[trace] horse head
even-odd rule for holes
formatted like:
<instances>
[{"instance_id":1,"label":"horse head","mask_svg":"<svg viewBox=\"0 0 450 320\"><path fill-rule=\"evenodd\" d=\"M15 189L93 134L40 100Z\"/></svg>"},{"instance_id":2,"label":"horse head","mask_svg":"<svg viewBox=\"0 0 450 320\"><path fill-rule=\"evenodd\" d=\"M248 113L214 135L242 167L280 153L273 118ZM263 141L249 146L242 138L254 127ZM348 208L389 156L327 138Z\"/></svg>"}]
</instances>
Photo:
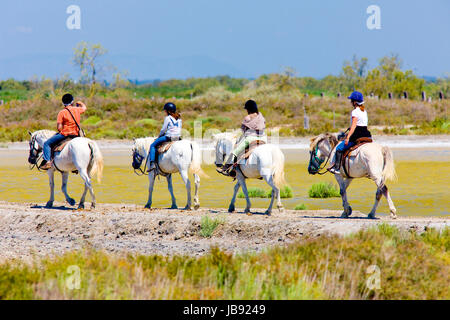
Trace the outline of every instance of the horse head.
<instances>
[{"instance_id":1,"label":"horse head","mask_svg":"<svg viewBox=\"0 0 450 320\"><path fill-rule=\"evenodd\" d=\"M324 133L311 139L310 148L310 159L308 167L308 172L313 175L318 173L321 169L321 165L327 160L327 162L334 148L338 142L337 134Z\"/></svg>"},{"instance_id":2,"label":"horse head","mask_svg":"<svg viewBox=\"0 0 450 320\"><path fill-rule=\"evenodd\" d=\"M237 136L235 133L227 132L225 133L219 133L212 136L215 142L215 166L219 168L222 167L224 162L230 153L231 153L236 142Z\"/></svg>"},{"instance_id":3,"label":"horse head","mask_svg":"<svg viewBox=\"0 0 450 320\"><path fill-rule=\"evenodd\" d=\"M32 134L29 130L30 137L29 146L29 153L28 162L32 165L38 164L37 163L37 161L39 157L42 152L42 148L37 141L37 136L36 132Z\"/></svg>"}]
</instances>

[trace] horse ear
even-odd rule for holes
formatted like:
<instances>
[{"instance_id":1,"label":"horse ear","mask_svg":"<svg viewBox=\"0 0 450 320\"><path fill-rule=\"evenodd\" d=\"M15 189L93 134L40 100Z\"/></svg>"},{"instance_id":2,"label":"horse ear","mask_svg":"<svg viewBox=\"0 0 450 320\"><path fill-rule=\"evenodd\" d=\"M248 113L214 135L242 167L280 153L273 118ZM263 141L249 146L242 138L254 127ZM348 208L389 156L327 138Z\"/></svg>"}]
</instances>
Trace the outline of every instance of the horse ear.
<instances>
[{"instance_id":1,"label":"horse ear","mask_svg":"<svg viewBox=\"0 0 450 320\"><path fill-rule=\"evenodd\" d=\"M29 135L32 136L32 132L28 131Z\"/></svg>"}]
</instances>

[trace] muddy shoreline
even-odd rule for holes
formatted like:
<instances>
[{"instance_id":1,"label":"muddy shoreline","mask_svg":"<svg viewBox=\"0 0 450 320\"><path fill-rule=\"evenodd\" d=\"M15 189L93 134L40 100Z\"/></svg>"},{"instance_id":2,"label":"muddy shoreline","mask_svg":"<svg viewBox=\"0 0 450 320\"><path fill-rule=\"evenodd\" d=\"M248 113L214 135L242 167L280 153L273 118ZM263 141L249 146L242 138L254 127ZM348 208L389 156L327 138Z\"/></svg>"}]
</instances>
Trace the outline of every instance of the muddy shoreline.
<instances>
[{"instance_id":1,"label":"muddy shoreline","mask_svg":"<svg viewBox=\"0 0 450 320\"><path fill-rule=\"evenodd\" d=\"M450 226L450 217L403 217L393 220L386 216L378 216L376 220L369 220L365 214L354 211L350 219L340 219L341 210L311 210L299 211L287 210L282 213L275 210L271 217L263 215L264 209L253 209L254 214L250 216L245 215L241 207L236 213L228 214L225 209L203 208L196 211L189 211L162 209L146 210L141 206L126 204L99 204L95 210L75 211L65 203L56 203L53 209L44 209L43 204L0 202L0 261L15 259L27 261L48 256L59 255L65 252L89 246L112 253L156 254L171 255L178 254L195 256L207 253L212 246L217 246L227 251L236 253L245 251L258 252L268 247L300 241L306 237L318 237L325 234L335 234L344 235L368 228L384 222L391 224L405 230L413 229L420 232L430 227L440 229ZM225 223L216 229L211 238L204 238L199 235L201 217L206 214L224 219Z\"/></svg>"}]
</instances>

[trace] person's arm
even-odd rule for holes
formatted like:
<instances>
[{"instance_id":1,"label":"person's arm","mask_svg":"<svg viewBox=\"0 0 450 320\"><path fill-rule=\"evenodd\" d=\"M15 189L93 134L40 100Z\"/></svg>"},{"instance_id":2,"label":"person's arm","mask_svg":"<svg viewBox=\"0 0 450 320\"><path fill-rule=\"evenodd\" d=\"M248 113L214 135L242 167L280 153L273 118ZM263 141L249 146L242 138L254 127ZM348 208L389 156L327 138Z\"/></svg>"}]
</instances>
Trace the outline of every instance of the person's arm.
<instances>
[{"instance_id":1,"label":"person's arm","mask_svg":"<svg viewBox=\"0 0 450 320\"><path fill-rule=\"evenodd\" d=\"M81 110L80 114L85 112L87 108L87 106L81 101L77 101L75 105L81 109Z\"/></svg>"},{"instance_id":2,"label":"person's arm","mask_svg":"<svg viewBox=\"0 0 450 320\"><path fill-rule=\"evenodd\" d=\"M167 116L164 121L163 126L158 137L160 137L164 135L166 133L169 122L170 121L168 116Z\"/></svg>"},{"instance_id":3,"label":"person's arm","mask_svg":"<svg viewBox=\"0 0 450 320\"><path fill-rule=\"evenodd\" d=\"M355 130L357 125L357 119L356 117L352 117L352 121L350 129L346 137L345 141L345 145L348 145L350 137L351 137Z\"/></svg>"}]
</instances>

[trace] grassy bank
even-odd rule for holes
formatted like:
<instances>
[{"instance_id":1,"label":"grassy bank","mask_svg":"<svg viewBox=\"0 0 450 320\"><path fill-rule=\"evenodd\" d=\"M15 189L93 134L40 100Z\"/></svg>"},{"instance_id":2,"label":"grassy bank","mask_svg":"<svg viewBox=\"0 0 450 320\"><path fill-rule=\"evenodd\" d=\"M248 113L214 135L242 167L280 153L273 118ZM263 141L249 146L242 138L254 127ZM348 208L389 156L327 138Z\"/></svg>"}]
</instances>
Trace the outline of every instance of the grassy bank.
<instances>
[{"instance_id":1,"label":"grassy bank","mask_svg":"<svg viewBox=\"0 0 450 320\"><path fill-rule=\"evenodd\" d=\"M162 107L168 101L175 101L182 115L185 135L194 135L194 121L201 121L203 134L210 129L238 129L245 114L243 103L250 98L256 100L267 121L267 128L279 130L280 136L307 136L347 128L351 109L347 99L328 97L306 97L298 90L281 91L274 84L254 88L249 87L235 93L220 87L209 88L204 94L192 98L136 97L130 89L118 89L109 91L106 95L96 94L89 98L81 96L75 97L86 102L88 109L82 118L82 125L90 138L97 139L130 139L158 134L164 117ZM368 99L366 106L369 115L372 134L450 134L450 121L448 120L449 100L436 100L431 103L414 100L388 100ZM61 109L60 98L63 91L47 96L37 95L25 100L10 100L0 107L0 141L23 141L28 139L28 130L32 131L40 129L55 129L57 112ZM310 128L304 129L304 111L308 115Z\"/></svg>"},{"instance_id":2,"label":"grassy bank","mask_svg":"<svg viewBox=\"0 0 450 320\"><path fill-rule=\"evenodd\" d=\"M118 256L87 249L83 251L68 253L50 260L42 260L33 265L26 265L16 261L0 265L0 299L7 299L142 299L440 299L450 299L450 277L450 228L440 233L431 229L420 235L414 232L401 231L385 223L376 228L346 237L328 236L306 239L300 243L269 249L265 252L256 254L231 255L216 249L201 257L173 256ZM77 287L76 275L78 269L80 277L79 289L67 289ZM373 279L379 274L379 288Z\"/></svg>"}]
</instances>

